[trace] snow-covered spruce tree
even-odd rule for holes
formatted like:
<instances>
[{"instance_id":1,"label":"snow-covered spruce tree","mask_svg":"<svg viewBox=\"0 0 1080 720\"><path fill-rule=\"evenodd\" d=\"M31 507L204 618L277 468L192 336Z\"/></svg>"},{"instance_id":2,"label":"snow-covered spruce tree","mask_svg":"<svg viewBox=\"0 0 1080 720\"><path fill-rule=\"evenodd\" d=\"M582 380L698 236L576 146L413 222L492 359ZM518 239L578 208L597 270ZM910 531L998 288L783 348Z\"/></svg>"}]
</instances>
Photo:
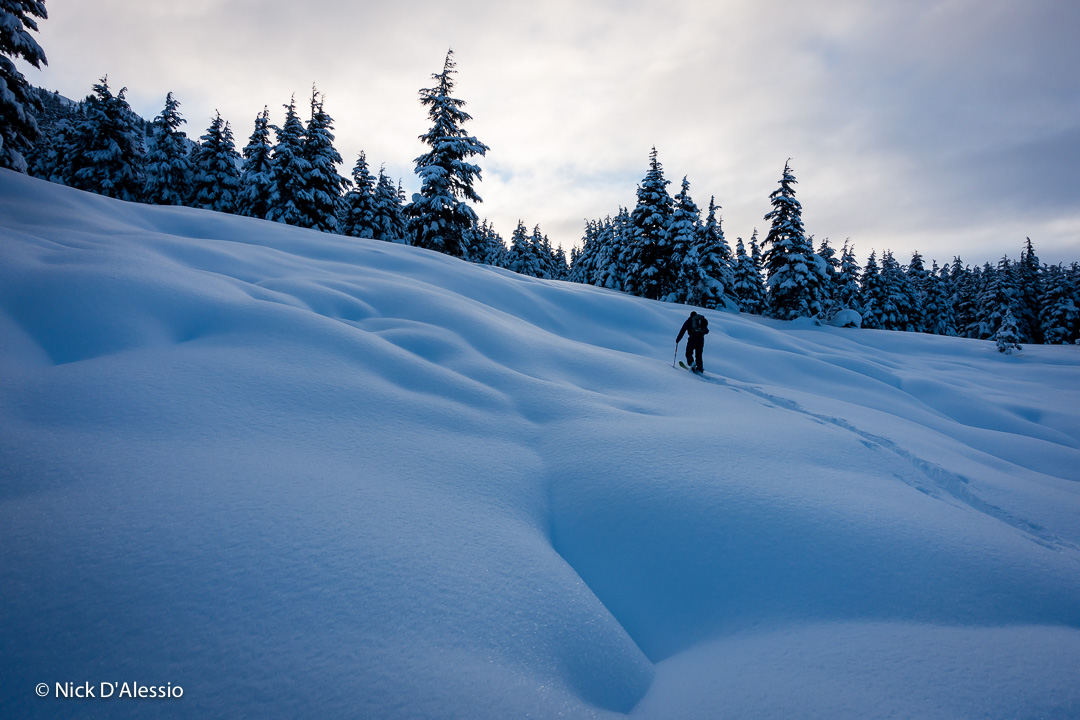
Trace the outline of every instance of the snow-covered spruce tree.
<instances>
[{"instance_id":1,"label":"snow-covered spruce tree","mask_svg":"<svg viewBox=\"0 0 1080 720\"><path fill-rule=\"evenodd\" d=\"M587 223L583 249L578 254L571 270L571 279L576 282L615 289L621 289L621 280L622 276L619 264L620 249L616 236L615 221L610 216L601 221L591 221Z\"/></svg>"},{"instance_id":2,"label":"snow-covered spruce tree","mask_svg":"<svg viewBox=\"0 0 1080 720\"><path fill-rule=\"evenodd\" d=\"M999 352L1006 354L1010 354L1015 350L1022 350L1020 343L1020 336L1016 321L1010 308L1007 308L1001 318L999 327L991 338L996 341Z\"/></svg>"},{"instance_id":3,"label":"snow-covered spruce tree","mask_svg":"<svg viewBox=\"0 0 1080 720\"><path fill-rule=\"evenodd\" d=\"M276 141L270 163L270 190L266 219L290 225L303 227L308 215L305 209L310 205L307 194L306 182L312 168L304 154L304 127L296 112L295 96L286 107L285 123L280 127L274 127Z\"/></svg>"},{"instance_id":4,"label":"snow-covered spruce tree","mask_svg":"<svg viewBox=\"0 0 1080 720\"><path fill-rule=\"evenodd\" d=\"M421 190L405 208L409 232L414 245L460 257L465 254L465 233L477 223L477 215L466 202L482 202L473 185L481 179L481 168L468 160L472 157L485 155L489 148L474 137L467 135L462 126L472 117L462 109L466 102L452 97L455 62L451 49L446 56L442 72L434 75L436 86L420 90L421 104L427 107L432 127L420 138L431 150L415 159L415 170L421 181Z\"/></svg>"},{"instance_id":5,"label":"snow-covered spruce tree","mask_svg":"<svg viewBox=\"0 0 1080 720\"><path fill-rule=\"evenodd\" d=\"M1080 311L1074 298L1076 289L1070 286L1068 275L1061 264L1053 266L1043 268L1043 292L1040 298L1040 330L1046 344L1058 344L1073 343L1080 339Z\"/></svg>"},{"instance_id":6,"label":"snow-covered spruce tree","mask_svg":"<svg viewBox=\"0 0 1080 720\"><path fill-rule=\"evenodd\" d=\"M840 261L836 258L834 249L829 245L828 238L824 238L818 247L817 256L821 258L824 263L825 281L822 285L821 290L822 317L828 319L839 309L834 294L838 280Z\"/></svg>"},{"instance_id":7,"label":"snow-covered spruce tree","mask_svg":"<svg viewBox=\"0 0 1080 720\"><path fill-rule=\"evenodd\" d=\"M571 282L583 284L591 284L595 271L599 247L598 237L600 221L586 220L580 249L573 249L571 255L571 263L568 278Z\"/></svg>"},{"instance_id":8,"label":"snow-covered spruce tree","mask_svg":"<svg viewBox=\"0 0 1080 720\"><path fill-rule=\"evenodd\" d=\"M237 212L245 216L259 218L267 217L272 189L270 127L268 109L264 106L263 111L256 117L253 131L242 153L244 160L240 178L240 190L237 200Z\"/></svg>"},{"instance_id":9,"label":"snow-covered spruce tree","mask_svg":"<svg viewBox=\"0 0 1080 720\"><path fill-rule=\"evenodd\" d=\"M1015 308L1019 306L1019 291L1016 280L1015 266L1007 257L1003 257L995 269L987 264L983 268L984 286L978 297L977 316L979 325L978 336L981 339L993 338L1002 323L1006 313L1012 312L1014 324L1016 320Z\"/></svg>"},{"instance_id":10,"label":"snow-covered spruce tree","mask_svg":"<svg viewBox=\"0 0 1080 720\"><path fill-rule=\"evenodd\" d=\"M935 260L932 269L928 274L924 288L922 314L925 323L923 332L946 336L956 336L955 322L948 287L948 266L939 269Z\"/></svg>"},{"instance_id":11,"label":"snow-covered spruce tree","mask_svg":"<svg viewBox=\"0 0 1080 720\"><path fill-rule=\"evenodd\" d=\"M966 336L975 339L988 339L996 328L988 326L986 322L987 312L987 305L983 302L990 283L994 281L995 269L987 262L980 266L973 266L970 270L971 282L974 294L972 302L972 311L973 322L967 329Z\"/></svg>"},{"instance_id":12,"label":"snow-covered spruce tree","mask_svg":"<svg viewBox=\"0 0 1080 720\"><path fill-rule=\"evenodd\" d=\"M877 304L877 317L882 329L898 331L911 331L912 293L903 269L890 251L886 250L882 255L879 300Z\"/></svg>"},{"instance_id":13,"label":"snow-covered spruce tree","mask_svg":"<svg viewBox=\"0 0 1080 720\"><path fill-rule=\"evenodd\" d=\"M882 329L881 308L884 302L885 293L876 256L876 251L872 251L862 271L860 294L862 302L862 327L869 329Z\"/></svg>"},{"instance_id":14,"label":"snow-covered spruce tree","mask_svg":"<svg viewBox=\"0 0 1080 720\"><path fill-rule=\"evenodd\" d=\"M506 250L505 243L486 219L469 232L469 247L467 259L475 263L502 267L506 262Z\"/></svg>"},{"instance_id":15,"label":"snow-covered spruce tree","mask_svg":"<svg viewBox=\"0 0 1080 720\"><path fill-rule=\"evenodd\" d=\"M924 261L920 253L916 250L913 254L910 262L904 272L906 280L906 289L909 295L908 312L908 330L916 332L927 332L926 328L928 323L925 313L925 306L930 288L929 274L925 268Z\"/></svg>"},{"instance_id":16,"label":"snow-covered spruce tree","mask_svg":"<svg viewBox=\"0 0 1080 720\"><path fill-rule=\"evenodd\" d=\"M311 117L307 125L302 144L302 154L310 169L305 179L305 193L300 207L304 216L301 222L303 226L326 232L338 232L338 218L342 205L342 195L349 181L337 172L337 168L344 161L334 146L333 121L324 108L324 100L313 86L311 101Z\"/></svg>"},{"instance_id":17,"label":"snow-covered spruce tree","mask_svg":"<svg viewBox=\"0 0 1080 720\"><path fill-rule=\"evenodd\" d=\"M567 280L569 275L569 263L564 249L560 243L553 254L555 273L552 279Z\"/></svg>"},{"instance_id":18,"label":"snow-covered spruce tree","mask_svg":"<svg viewBox=\"0 0 1080 720\"><path fill-rule=\"evenodd\" d=\"M674 257L672 241L669 229L673 213L674 203L666 188L670 182L664 178L662 166L657 157L657 149L653 147L650 154L650 167L638 189L636 205L630 216L632 235L625 254L626 277L623 282L623 289L633 294L652 299L660 299L668 295L676 283L679 265Z\"/></svg>"},{"instance_id":19,"label":"snow-covered spruce tree","mask_svg":"<svg viewBox=\"0 0 1080 720\"><path fill-rule=\"evenodd\" d=\"M684 283L689 292L684 302L702 307L720 309L737 309L739 304L734 291L735 280L732 255L723 233L721 222L716 212L719 208L711 196L707 218L695 234L695 244L692 249L693 262L684 262ZM695 271L697 276L688 274Z\"/></svg>"},{"instance_id":20,"label":"snow-covered spruce tree","mask_svg":"<svg viewBox=\"0 0 1080 720\"><path fill-rule=\"evenodd\" d=\"M772 223L764 244L767 248L764 255L768 293L768 312L772 317L788 320L803 316L813 317L822 314L822 291L827 279L824 261L815 254L805 232L801 217L802 206L795 197L794 186L797 182L787 161L779 186L769 197L773 209L763 217Z\"/></svg>"},{"instance_id":21,"label":"snow-covered spruce tree","mask_svg":"<svg viewBox=\"0 0 1080 720\"><path fill-rule=\"evenodd\" d=\"M539 225L535 225L531 234L530 243L541 273L538 277L546 279L564 279L566 274L565 261L565 254L563 253L561 259L558 252L553 248L547 235L543 233Z\"/></svg>"},{"instance_id":22,"label":"snow-covered spruce tree","mask_svg":"<svg viewBox=\"0 0 1080 720\"><path fill-rule=\"evenodd\" d=\"M511 238L507 268L520 274L533 277L541 277L543 273L538 257L534 250L532 238L523 222L520 218Z\"/></svg>"},{"instance_id":23,"label":"snow-covered spruce tree","mask_svg":"<svg viewBox=\"0 0 1080 720\"><path fill-rule=\"evenodd\" d=\"M42 127L37 141L29 150L25 157L27 164L27 171L31 176L62 184L69 184L63 175L67 164L63 154L72 130L73 113L67 118L58 120L46 128Z\"/></svg>"},{"instance_id":24,"label":"snow-covered spruce tree","mask_svg":"<svg viewBox=\"0 0 1080 720\"><path fill-rule=\"evenodd\" d=\"M352 171L352 186L344 197L339 222L339 232L344 235L362 238L375 238L378 228L376 224L375 191L377 180L370 172L365 153L361 151Z\"/></svg>"},{"instance_id":25,"label":"snow-covered spruce tree","mask_svg":"<svg viewBox=\"0 0 1080 720\"><path fill-rule=\"evenodd\" d=\"M673 277L662 300L669 302L687 303L694 292L693 286L702 280L698 252L698 238L701 226L700 211L689 192L689 182L684 175L679 193L673 198L672 213L667 226L667 232L669 248L669 261L672 265Z\"/></svg>"},{"instance_id":26,"label":"snow-covered spruce tree","mask_svg":"<svg viewBox=\"0 0 1080 720\"><path fill-rule=\"evenodd\" d=\"M539 277L547 279L551 279L554 277L556 270L554 266L554 256L548 238L542 232L539 225L535 225L530 238L530 245L540 271Z\"/></svg>"},{"instance_id":27,"label":"snow-covered spruce tree","mask_svg":"<svg viewBox=\"0 0 1080 720\"><path fill-rule=\"evenodd\" d=\"M1020 259L1015 268L1018 287L1018 302L1016 318L1022 342L1043 343L1040 319L1040 299L1042 292L1043 273L1040 261L1035 253L1031 239L1028 236Z\"/></svg>"},{"instance_id":28,"label":"snow-covered spruce tree","mask_svg":"<svg viewBox=\"0 0 1080 720\"><path fill-rule=\"evenodd\" d=\"M702 228L702 241L704 249L698 254L703 258L715 258L704 260L709 276L714 278L724 287L724 297L714 306L735 309L739 306L734 291L734 255L724 235L721 218L717 212L721 207L715 203L715 196L711 196L707 217Z\"/></svg>"},{"instance_id":29,"label":"snow-covered spruce tree","mask_svg":"<svg viewBox=\"0 0 1080 720\"><path fill-rule=\"evenodd\" d=\"M612 238L609 246L611 250L611 260L603 274L600 286L618 290L627 291L628 279L630 272L630 263L634 248L634 228L631 218L630 209L621 206L618 214L613 218L611 224Z\"/></svg>"},{"instance_id":30,"label":"snow-covered spruce tree","mask_svg":"<svg viewBox=\"0 0 1080 720\"><path fill-rule=\"evenodd\" d=\"M950 301L953 311L957 334L962 337L973 338L978 336L976 314L978 289L975 275L965 265L959 256L955 256L950 271L950 282L951 288Z\"/></svg>"},{"instance_id":31,"label":"snow-covered spruce tree","mask_svg":"<svg viewBox=\"0 0 1080 720\"><path fill-rule=\"evenodd\" d=\"M35 88L30 89L40 101L40 108L35 111L39 132L37 141L31 146L25 156L27 171L32 176L58 183L64 183L58 172L63 164L61 153L72 127L72 120L79 105L60 96L58 92L49 92Z\"/></svg>"},{"instance_id":32,"label":"snow-covered spruce tree","mask_svg":"<svg viewBox=\"0 0 1080 720\"><path fill-rule=\"evenodd\" d=\"M27 170L25 155L39 138L39 130L35 115L41 108L40 100L13 62L13 58L20 58L39 70L47 61L44 51L29 32L38 30L36 19L48 19L44 0L0 0L0 166L22 172Z\"/></svg>"},{"instance_id":33,"label":"snow-covered spruce tree","mask_svg":"<svg viewBox=\"0 0 1080 720\"><path fill-rule=\"evenodd\" d=\"M837 309L852 309L862 313L861 291L859 285L859 275L861 270L854 253L854 249L846 240L841 251L838 271L834 278L833 298Z\"/></svg>"},{"instance_id":34,"label":"snow-covered spruce tree","mask_svg":"<svg viewBox=\"0 0 1080 720\"><path fill-rule=\"evenodd\" d=\"M146 159L145 184L143 194L146 203L162 205L184 205L191 196L192 167L185 133L178 128L187 121L180 116L179 109L180 104L169 91L166 98L164 108L152 123L153 133Z\"/></svg>"},{"instance_id":35,"label":"snow-covered spruce tree","mask_svg":"<svg viewBox=\"0 0 1080 720\"><path fill-rule=\"evenodd\" d=\"M136 118L125 99L126 87L114 96L109 89L106 77L93 86L93 93L82 102L82 110L75 122L63 155L70 164L64 174L76 188L127 201L140 201L142 197L145 152Z\"/></svg>"},{"instance_id":36,"label":"snow-covered spruce tree","mask_svg":"<svg viewBox=\"0 0 1080 720\"><path fill-rule=\"evenodd\" d=\"M240 173L238 165L242 156L236 151L234 137L228 122L222 119L220 113L216 112L206 133L200 137L201 143L193 152L192 163L194 170L192 185L192 206L225 213L236 213L238 199L241 189Z\"/></svg>"},{"instance_id":37,"label":"snow-covered spruce tree","mask_svg":"<svg viewBox=\"0 0 1080 720\"><path fill-rule=\"evenodd\" d=\"M408 235L400 185L396 187L383 168L381 168L375 187L373 208L374 216L374 224L376 228L375 239L390 242L408 244Z\"/></svg>"},{"instance_id":38,"label":"snow-covered spruce tree","mask_svg":"<svg viewBox=\"0 0 1080 720\"><path fill-rule=\"evenodd\" d=\"M749 253L745 249L742 238L737 238L735 266L733 270L734 276L733 292L739 307L743 312L760 315L765 312L767 301L766 291L759 264L760 254L756 241L756 231L751 240L751 249Z\"/></svg>"}]
</instances>

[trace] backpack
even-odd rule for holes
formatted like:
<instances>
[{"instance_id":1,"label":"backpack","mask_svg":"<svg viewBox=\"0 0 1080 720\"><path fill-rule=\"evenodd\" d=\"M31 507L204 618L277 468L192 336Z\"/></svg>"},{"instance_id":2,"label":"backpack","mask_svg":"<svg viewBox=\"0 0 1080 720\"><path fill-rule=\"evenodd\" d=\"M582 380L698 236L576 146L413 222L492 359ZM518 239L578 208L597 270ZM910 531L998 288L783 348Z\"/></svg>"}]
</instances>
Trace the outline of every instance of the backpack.
<instances>
[{"instance_id":1,"label":"backpack","mask_svg":"<svg viewBox=\"0 0 1080 720\"><path fill-rule=\"evenodd\" d=\"M702 314L697 314L692 318L691 327L692 332L703 335L709 333L707 320Z\"/></svg>"}]
</instances>

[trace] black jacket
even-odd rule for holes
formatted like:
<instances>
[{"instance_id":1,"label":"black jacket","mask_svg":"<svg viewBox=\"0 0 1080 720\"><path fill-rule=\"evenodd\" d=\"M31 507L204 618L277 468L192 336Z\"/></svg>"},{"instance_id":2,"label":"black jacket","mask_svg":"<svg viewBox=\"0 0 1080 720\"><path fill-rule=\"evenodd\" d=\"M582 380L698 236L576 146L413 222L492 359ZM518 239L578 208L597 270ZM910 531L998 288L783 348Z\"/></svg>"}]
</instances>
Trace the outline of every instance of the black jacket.
<instances>
[{"instance_id":1,"label":"black jacket","mask_svg":"<svg viewBox=\"0 0 1080 720\"><path fill-rule=\"evenodd\" d=\"M677 337L677 342L680 342L684 334L688 334L691 339L698 339L709 333L707 318L697 313L692 313L684 323ZM697 330L693 326L695 317L700 319L700 326Z\"/></svg>"}]
</instances>

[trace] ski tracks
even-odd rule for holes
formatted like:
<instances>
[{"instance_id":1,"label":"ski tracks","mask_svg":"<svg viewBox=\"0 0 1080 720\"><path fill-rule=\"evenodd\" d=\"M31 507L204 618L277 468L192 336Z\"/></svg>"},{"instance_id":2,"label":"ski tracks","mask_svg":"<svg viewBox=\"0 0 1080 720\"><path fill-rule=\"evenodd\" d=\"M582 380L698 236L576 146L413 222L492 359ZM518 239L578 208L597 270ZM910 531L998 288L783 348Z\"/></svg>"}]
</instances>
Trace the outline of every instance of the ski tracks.
<instances>
[{"instance_id":1,"label":"ski tracks","mask_svg":"<svg viewBox=\"0 0 1080 720\"><path fill-rule=\"evenodd\" d=\"M951 504L961 504L1007 524L1022 532L1036 543L1054 551L1080 551L1080 546L1058 536L1041 526L991 503L976 495L968 478L925 459L885 437L865 431L845 419L811 411L793 400L772 394L756 386L713 375L699 375L702 381L754 396L771 406L801 414L821 423L828 424L856 435L865 446L889 452L909 462L927 482L922 482L910 476L897 478L924 494Z\"/></svg>"}]
</instances>

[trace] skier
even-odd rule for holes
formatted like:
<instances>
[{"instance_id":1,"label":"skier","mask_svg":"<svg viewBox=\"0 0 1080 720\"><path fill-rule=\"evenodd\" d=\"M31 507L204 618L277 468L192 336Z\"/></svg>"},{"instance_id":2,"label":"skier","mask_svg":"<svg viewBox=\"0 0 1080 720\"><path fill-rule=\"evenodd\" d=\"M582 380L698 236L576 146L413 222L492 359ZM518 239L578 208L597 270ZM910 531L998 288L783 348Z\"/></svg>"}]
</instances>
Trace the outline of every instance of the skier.
<instances>
[{"instance_id":1,"label":"skier","mask_svg":"<svg viewBox=\"0 0 1080 720\"><path fill-rule=\"evenodd\" d=\"M703 372L702 355L704 343L704 336L709 332L707 319L693 310L681 328L676 341L677 346L684 334L689 335L685 353L687 366L692 370L699 373ZM696 363L693 361L696 353Z\"/></svg>"}]
</instances>

